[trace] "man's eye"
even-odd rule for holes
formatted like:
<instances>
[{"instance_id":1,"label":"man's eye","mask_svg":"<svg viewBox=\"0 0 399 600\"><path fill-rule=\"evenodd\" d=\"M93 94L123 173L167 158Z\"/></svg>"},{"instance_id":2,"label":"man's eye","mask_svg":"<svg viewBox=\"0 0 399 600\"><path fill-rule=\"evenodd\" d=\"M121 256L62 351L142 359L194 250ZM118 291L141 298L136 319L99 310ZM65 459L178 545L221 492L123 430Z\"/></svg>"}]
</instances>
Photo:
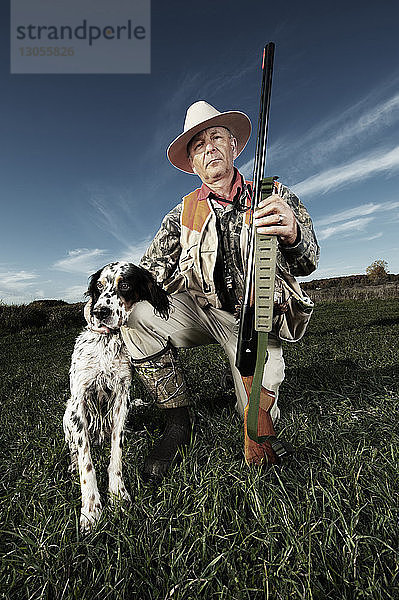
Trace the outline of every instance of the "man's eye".
<instances>
[{"instance_id":1,"label":"man's eye","mask_svg":"<svg viewBox=\"0 0 399 600\"><path fill-rule=\"evenodd\" d=\"M121 282L119 285L119 289L122 291L126 291L129 290L130 286L129 284L125 282Z\"/></svg>"}]
</instances>

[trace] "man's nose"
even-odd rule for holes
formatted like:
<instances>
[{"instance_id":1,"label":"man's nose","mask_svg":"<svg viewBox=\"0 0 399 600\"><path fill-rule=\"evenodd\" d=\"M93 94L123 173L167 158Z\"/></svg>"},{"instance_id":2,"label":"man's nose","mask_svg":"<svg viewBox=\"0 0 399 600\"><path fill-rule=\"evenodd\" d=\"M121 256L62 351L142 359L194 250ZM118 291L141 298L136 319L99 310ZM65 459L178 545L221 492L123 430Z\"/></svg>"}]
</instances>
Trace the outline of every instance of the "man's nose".
<instances>
[{"instance_id":1,"label":"man's nose","mask_svg":"<svg viewBox=\"0 0 399 600\"><path fill-rule=\"evenodd\" d=\"M206 152L212 152L216 148L214 143L212 141L208 141L206 145Z\"/></svg>"}]
</instances>

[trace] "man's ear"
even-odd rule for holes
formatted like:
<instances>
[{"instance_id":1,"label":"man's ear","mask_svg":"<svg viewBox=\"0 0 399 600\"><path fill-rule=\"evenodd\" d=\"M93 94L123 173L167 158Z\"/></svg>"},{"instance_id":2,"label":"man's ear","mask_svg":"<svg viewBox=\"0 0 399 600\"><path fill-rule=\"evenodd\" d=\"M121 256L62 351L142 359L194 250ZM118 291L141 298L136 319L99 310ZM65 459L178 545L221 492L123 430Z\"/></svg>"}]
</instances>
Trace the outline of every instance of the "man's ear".
<instances>
[{"instance_id":1,"label":"man's ear","mask_svg":"<svg viewBox=\"0 0 399 600\"><path fill-rule=\"evenodd\" d=\"M188 159L191 167L194 173L194 174L198 175L198 174L194 166L193 167L193 162L191 156L188 156Z\"/></svg>"},{"instance_id":2,"label":"man's ear","mask_svg":"<svg viewBox=\"0 0 399 600\"><path fill-rule=\"evenodd\" d=\"M237 150L237 140L234 136L233 138L232 136L231 141L233 152L233 156L234 160L236 158L238 153Z\"/></svg>"}]
</instances>

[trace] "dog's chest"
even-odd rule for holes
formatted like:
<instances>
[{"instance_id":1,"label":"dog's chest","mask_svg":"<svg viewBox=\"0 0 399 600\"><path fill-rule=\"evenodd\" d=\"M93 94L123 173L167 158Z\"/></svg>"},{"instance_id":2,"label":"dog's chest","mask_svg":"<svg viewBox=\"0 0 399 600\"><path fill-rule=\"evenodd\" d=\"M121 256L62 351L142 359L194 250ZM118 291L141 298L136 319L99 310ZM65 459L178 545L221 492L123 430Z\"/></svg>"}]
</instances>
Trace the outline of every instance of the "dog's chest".
<instances>
[{"instance_id":1,"label":"dog's chest","mask_svg":"<svg viewBox=\"0 0 399 600\"><path fill-rule=\"evenodd\" d=\"M100 386L106 385L112 389L119 380L124 379L130 379L131 375L131 365L129 356L119 334L103 336L86 330L77 339L72 357L71 372L72 380L79 380L82 385L86 388L90 385Z\"/></svg>"}]
</instances>

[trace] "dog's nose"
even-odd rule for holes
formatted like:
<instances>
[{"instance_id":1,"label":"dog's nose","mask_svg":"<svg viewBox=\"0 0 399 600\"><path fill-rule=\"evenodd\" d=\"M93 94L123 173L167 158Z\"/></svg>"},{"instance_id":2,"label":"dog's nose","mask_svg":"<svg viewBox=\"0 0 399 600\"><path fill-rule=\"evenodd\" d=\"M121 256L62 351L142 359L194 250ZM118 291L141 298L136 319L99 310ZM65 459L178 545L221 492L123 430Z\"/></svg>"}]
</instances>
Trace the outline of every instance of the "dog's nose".
<instances>
[{"instance_id":1,"label":"dog's nose","mask_svg":"<svg viewBox=\"0 0 399 600\"><path fill-rule=\"evenodd\" d=\"M103 320L107 318L111 313L111 309L109 307L105 306L100 306L93 309L93 313L99 320Z\"/></svg>"}]
</instances>

